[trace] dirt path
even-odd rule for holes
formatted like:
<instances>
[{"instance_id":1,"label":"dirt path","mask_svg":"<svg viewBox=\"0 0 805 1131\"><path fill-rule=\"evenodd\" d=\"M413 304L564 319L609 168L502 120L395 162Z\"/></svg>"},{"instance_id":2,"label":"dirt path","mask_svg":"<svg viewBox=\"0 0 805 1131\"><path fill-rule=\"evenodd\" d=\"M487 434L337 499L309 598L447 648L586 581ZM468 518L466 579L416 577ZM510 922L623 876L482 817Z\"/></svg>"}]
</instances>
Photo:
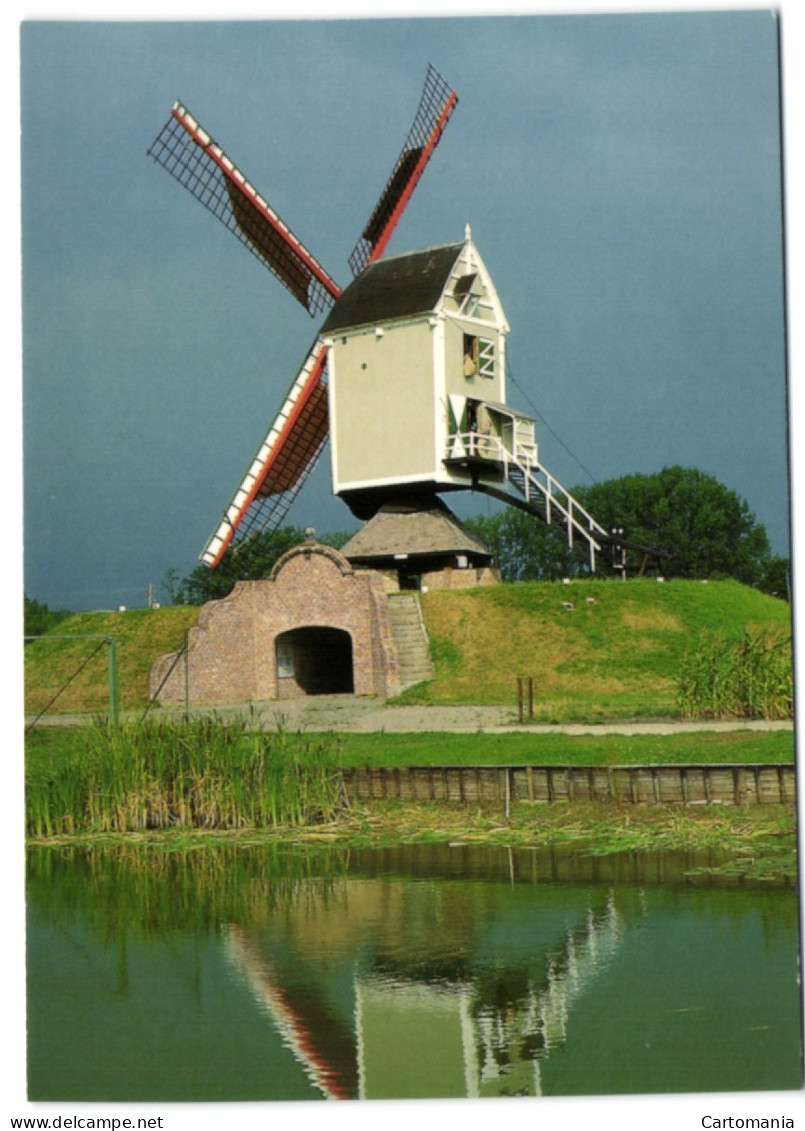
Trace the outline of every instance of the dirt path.
<instances>
[{"instance_id":1,"label":"dirt path","mask_svg":"<svg viewBox=\"0 0 805 1131\"><path fill-rule=\"evenodd\" d=\"M673 720L618 721L602 724L539 724L519 723L515 711L507 707L465 706L392 706L371 698L334 695L282 701L273 700L242 707L225 707L192 713L214 713L222 718L240 717L254 713L265 729L272 730L282 727L293 730L373 733L398 733L447 731L457 733L563 733L572 735L595 734L663 734L746 730L765 731L794 729L791 721L740 720L685 722ZM169 712L160 710L151 717L165 717Z\"/></svg>"}]
</instances>

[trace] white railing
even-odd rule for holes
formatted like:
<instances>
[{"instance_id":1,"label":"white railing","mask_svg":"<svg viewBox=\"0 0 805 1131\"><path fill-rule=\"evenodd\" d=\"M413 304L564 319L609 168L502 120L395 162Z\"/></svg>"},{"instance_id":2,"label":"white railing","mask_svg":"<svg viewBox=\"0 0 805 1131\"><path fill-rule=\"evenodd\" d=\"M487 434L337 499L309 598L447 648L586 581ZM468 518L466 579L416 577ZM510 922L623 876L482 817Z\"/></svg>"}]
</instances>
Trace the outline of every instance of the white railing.
<instances>
[{"instance_id":1,"label":"white railing","mask_svg":"<svg viewBox=\"0 0 805 1131\"><path fill-rule=\"evenodd\" d=\"M472 432L450 435L447 446L447 459L464 458L489 460L503 466L506 481L512 484L530 503L533 491L537 491L544 501L546 523L553 524L555 511L559 514L567 530L568 546L574 547L574 533L586 541L590 554L591 570L595 571L595 552L601 550L601 545L594 535L607 537L607 533L585 508L581 505L537 459L537 444L516 442L514 452L510 451L499 436ZM517 481L522 477L522 485Z\"/></svg>"}]
</instances>

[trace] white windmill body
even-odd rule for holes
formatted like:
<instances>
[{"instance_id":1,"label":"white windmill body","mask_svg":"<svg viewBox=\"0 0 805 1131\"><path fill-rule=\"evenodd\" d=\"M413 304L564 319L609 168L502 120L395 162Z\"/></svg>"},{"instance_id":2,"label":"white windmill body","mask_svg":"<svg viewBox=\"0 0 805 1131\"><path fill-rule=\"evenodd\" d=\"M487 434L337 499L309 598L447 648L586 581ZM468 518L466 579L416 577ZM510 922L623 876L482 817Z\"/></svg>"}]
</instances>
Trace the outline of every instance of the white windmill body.
<instances>
[{"instance_id":1,"label":"white windmill body","mask_svg":"<svg viewBox=\"0 0 805 1131\"><path fill-rule=\"evenodd\" d=\"M370 517L389 497L468 489L484 481L499 487L504 484L503 452L515 455L514 445L528 443L535 459L534 421L505 407L505 349L508 324L494 286L468 230L464 241L384 259L366 269L344 292L325 322L321 332L328 351L333 490L360 517Z\"/></svg>"}]
</instances>

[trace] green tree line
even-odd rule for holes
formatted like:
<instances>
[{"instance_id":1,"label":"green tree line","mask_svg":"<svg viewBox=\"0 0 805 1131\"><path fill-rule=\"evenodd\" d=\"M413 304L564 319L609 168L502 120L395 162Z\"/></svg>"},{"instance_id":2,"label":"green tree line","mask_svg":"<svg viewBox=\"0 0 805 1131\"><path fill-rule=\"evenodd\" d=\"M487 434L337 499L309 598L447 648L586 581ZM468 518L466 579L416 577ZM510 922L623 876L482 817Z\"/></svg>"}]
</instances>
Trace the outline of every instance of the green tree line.
<instances>
[{"instance_id":1,"label":"green tree line","mask_svg":"<svg viewBox=\"0 0 805 1131\"><path fill-rule=\"evenodd\" d=\"M623 529L626 541L663 553L662 568L665 576L690 579L730 578L787 599L789 560L773 553L765 529L756 519L745 500L715 478L698 470L674 466L650 475L636 474L573 489L572 493L606 530ZM470 518L466 524L495 554L504 581L543 580L579 576L586 572L586 561L569 549L561 534L522 511L510 507L495 516ZM640 552L629 554L633 568L644 564Z\"/></svg>"}]
</instances>

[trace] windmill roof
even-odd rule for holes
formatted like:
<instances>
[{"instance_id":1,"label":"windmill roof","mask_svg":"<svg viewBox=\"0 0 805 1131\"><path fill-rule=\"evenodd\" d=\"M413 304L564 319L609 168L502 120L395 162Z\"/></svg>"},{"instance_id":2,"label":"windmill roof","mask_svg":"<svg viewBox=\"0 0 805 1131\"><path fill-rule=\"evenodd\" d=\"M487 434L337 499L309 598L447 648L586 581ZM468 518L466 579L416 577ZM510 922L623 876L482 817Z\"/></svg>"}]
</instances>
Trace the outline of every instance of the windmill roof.
<instances>
[{"instance_id":1,"label":"windmill roof","mask_svg":"<svg viewBox=\"0 0 805 1131\"><path fill-rule=\"evenodd\" d=\"M464 247L464 243L455 243L382 259L366 268L344 291L332 309L320 331L324 335L350 327L431 312L436 308L458 257Z\"/></svg>"},{"instance_id":2,"label":"windmill roof","mask_svg":"<svg viewBox=\"0 0 805 1131\"><path fill-rule=\"evenodd\" d=\"M341 550L342 555L352 562L376 560L402 555L410 557L452 554L464 554L489 561L492 556L486 547L472 535L440 500L434 499L425 506L415 504L387 504L354 535Z\"/></svg>"}]
</instances>

